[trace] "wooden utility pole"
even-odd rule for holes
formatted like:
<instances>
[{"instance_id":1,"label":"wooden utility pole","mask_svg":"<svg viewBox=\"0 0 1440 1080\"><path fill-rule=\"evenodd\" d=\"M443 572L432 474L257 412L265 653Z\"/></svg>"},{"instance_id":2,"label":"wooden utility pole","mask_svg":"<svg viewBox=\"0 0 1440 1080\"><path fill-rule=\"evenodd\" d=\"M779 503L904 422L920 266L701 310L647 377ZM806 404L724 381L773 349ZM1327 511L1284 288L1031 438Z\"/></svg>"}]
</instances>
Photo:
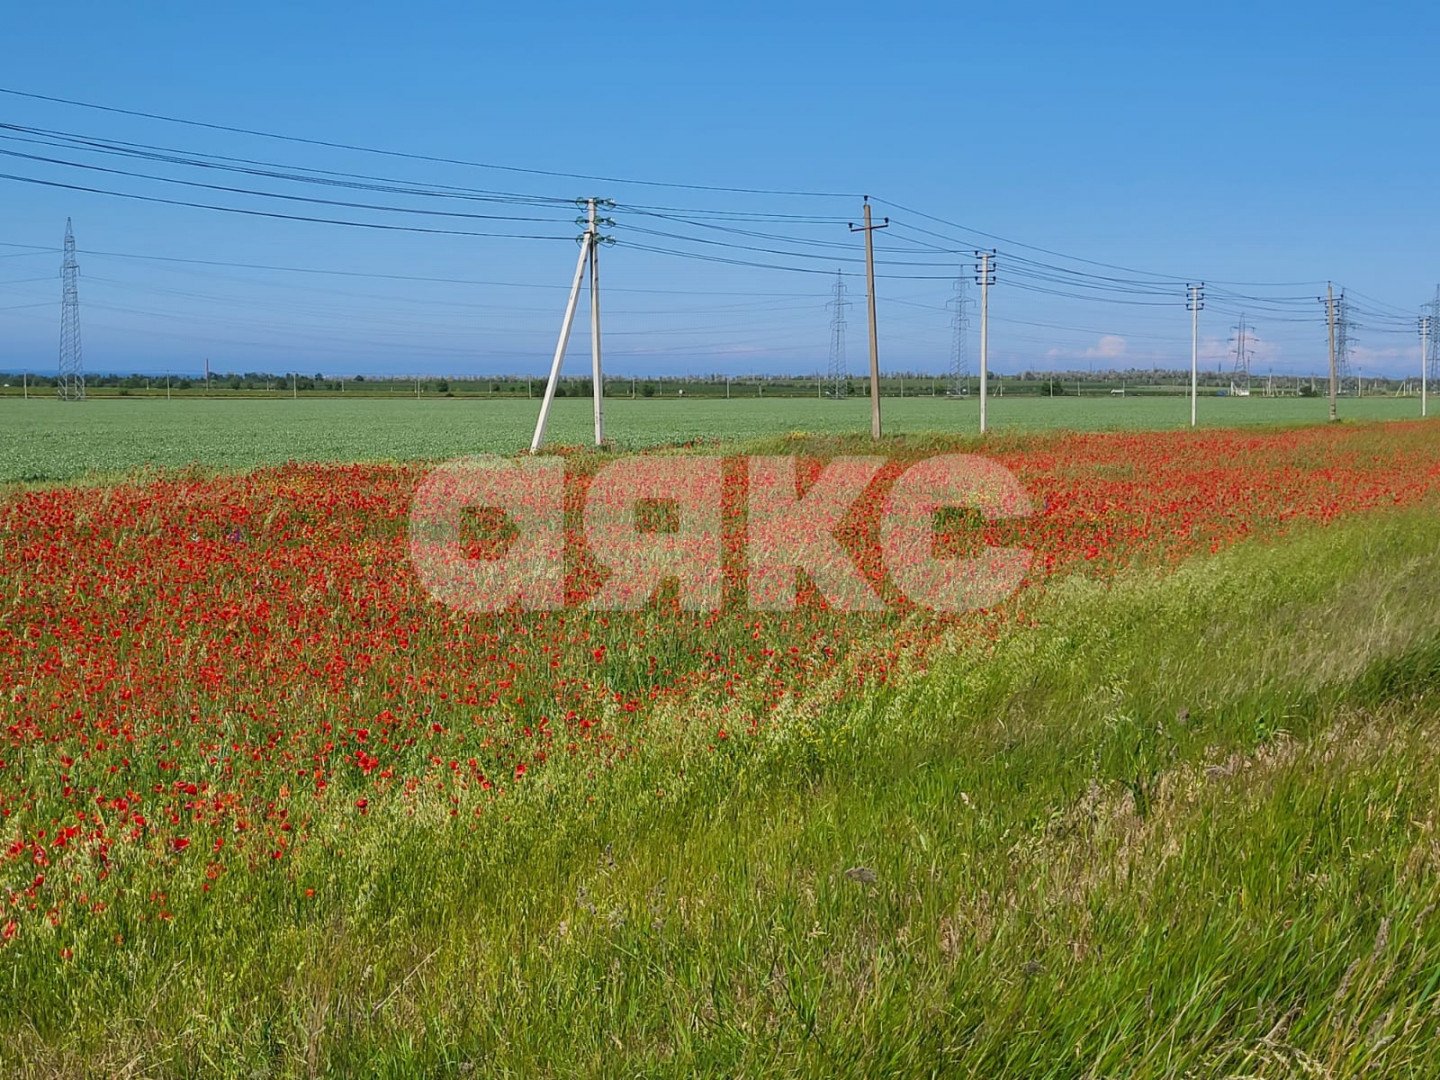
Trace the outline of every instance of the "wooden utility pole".
<instances>
[{"instance_id":1,"label":"wooden utility pole","mask_svg":"<svg viewBox=\"0 0 1440 1080\"><path fill-rule=\"evenodd\" d=\"M884 218L881 225L872 224L872 210L866 195L863 204L863 225L858 227L852 223L848 226L851 232L864 231L865 241L870 358L871 432L873 440L879 440L882 435L879 375L873 243L873 232L877 229L888 227L888 217Z\"/></svg>"},{"instance_id":2,"label":"wooden utility pole","mask_svg":"<svg viewBox=\"0 0 1440 1080\"><path fill-rule=\"evenodd\" d=\"M1326 303L1329 347L1329 421L1337 421L1338 373L1336 347L1335 305L1333 283L1327 283Z\"/></svg>"}]
</instances>

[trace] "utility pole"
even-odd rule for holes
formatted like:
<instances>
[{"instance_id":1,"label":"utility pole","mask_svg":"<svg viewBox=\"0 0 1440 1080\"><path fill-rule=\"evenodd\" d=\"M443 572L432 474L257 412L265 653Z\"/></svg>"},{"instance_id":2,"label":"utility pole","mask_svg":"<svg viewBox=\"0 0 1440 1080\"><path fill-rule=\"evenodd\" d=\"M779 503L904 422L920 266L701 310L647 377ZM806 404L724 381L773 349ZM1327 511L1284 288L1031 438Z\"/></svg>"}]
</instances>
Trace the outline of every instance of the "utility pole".
<instances>
[{"instance_id":1,"label":"utility pole","mask_svg":"<svg viewBox=\"0 0 1440 1080\"><path fill-rule=\"evenodd\" d=\"M599 235L600 226L613 226L613 220L594 216L598 207L614 207L613 201L593 198L578 201L588 210L585 218L577 219L577 224L585 225L585 231L579 239L580 251L560 331L530 448L530 453L537 453L543 441L578 303L579 295L588 265L592 267L590 283L592 294L592 361L595 384L597 446L602 433L603 420L600 398L602 391L600 365L599 336L598 275L593 269L595 251L601 243L614 242L611 238Z\"/></svg>"},{"instance_id":2,"label":"utility pole","mask_svg":"<svg viewBox=\"0 0 1440 1080\"><path fill-rule=\"evenodd\" d=\"M1428 414L1428 365L1429 343L1431 328L1431 315L1422 315L1419 319L1419 328L1421 340L1421 414L1424 419Z\"/></svg>"},{"instance_id":3,"label":"utility pole","mask_svg":"<svg viewBox=\"0 0 1440 1080\"><path fill-rule=\"evenodd\" d=\"M1333 283L1327 283L1327 294L1323 301L1326 305L1329 345L1329 419L1332 423L1337 420L1338 374L1336 348L1336 310Z\"/></svg>"},{"instance_id":4,"label":"utility pole","mask_svg":"<svg viewBox=\"0 0 1440 1080\"><path fill-rule=\"evenodd\" d=\"M600 309L597 229L596 200L590 197L587 201L587 216L586 225L590 248L589 262L590 282L592 356L592 373L594 438L596 447L603 445L604 438L603 381L601 351Z\"/></svg>"},{"instance_id":5,"label":"utility pole","mask_svg":"<svg viewBox=\"0 0 1440 1080\"><path fill-rule=\"evenodd\" d=\"M994 257L996 253L992 248L990 251L979 251L975 253L979 261L977 269L977 282L980 287L979 387L979 429L982 436L988 429L987 399L988 395L988 288L994 281Z\"/></svg>"},{"instance_id":6,"label":"utility pole","mask_svg":"<svg viewBox=\"0 0 1440 1080\"><path fill-rule=\"evenodd\" d=\"M1187 308L1192 316L1192 354L1191 377L1191 426L1196 427L1198 420L1198 312L1204 308L1204 282L1188 285Z\"/></svg>"},{"instance_id":7,"label":"utility pole","mask_svg":"<svg viewBox=\"0 0 1440 1080\"><path fill-rule=\"evenodd\" d=\"M872 224L872 211L866 195L863 204L863 226L857 227L852 222L849 226L850 232L863 231L865 235L866 267L868 300L870 364L871 430L872 439L879 440L882 434L880 397L873 244L873 230L888 227L888 217L879 225Z\"/></svg>"},{"instance_id":8,"label":"utility pole","mask_svg":"<svg viewBox=\"0 0 1440 1080\"><path fill-rule=\"evenodd\" d=\"M298 374L292 371L292 400L298 399Z\"/></svg>"}]
</instances>

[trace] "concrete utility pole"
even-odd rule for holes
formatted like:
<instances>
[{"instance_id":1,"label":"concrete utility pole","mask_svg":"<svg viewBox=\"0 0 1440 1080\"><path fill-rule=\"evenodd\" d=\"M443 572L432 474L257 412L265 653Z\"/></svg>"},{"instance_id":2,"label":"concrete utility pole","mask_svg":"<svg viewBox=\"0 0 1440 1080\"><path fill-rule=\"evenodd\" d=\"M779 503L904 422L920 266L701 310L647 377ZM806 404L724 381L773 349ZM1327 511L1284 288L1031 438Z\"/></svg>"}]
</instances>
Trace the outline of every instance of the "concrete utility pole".
<instances>
[{"instance_id":1,"label":"concrete utility pole","mask_svg":"<svg viewBox=\"0 0 1440 1080\"><path fill-rule=\"evenodd\" d=\"M602 446L604 438L603 381L601 354L599 283L596 200L590 197L587 201L587 233L589 238L590 252L589 256L591 315L593 404L595 446Z\"/></svg>"},{"instance_id":2,"label":"concrete utility pole","mask_svg":"<svg viewBox=\"0 0 1440 1080\"><path fill-rule=\"evenodd\" d=\"M1327 283L1327 295L1323 302L1326 303L1329 346L1329 420L1333 422L1337 420L1338 373L1336 347L1336 312L1333 283Z\"/></svg>"},{"instance_id":3,"label":"concrete utility pole","mask_svg":"<svg viewBox=\"0 0 1440 1080\"><path fill-rule=\"evenodd\" d=\"M1204 283L1188 285L1189 294L1186 305L1192 316L1192 354L1191 377L1191 426L1196 427L1198 420L1198 314L1204 305Z\"/></svg>"},{"instance_id":4,"label":"concrete utility pole","mask_svg":"<svg viewBox=\"0 0 1440 1080\"><path fill-rule=\"evenodd\" d=\"M1421 340L1421 411L1422 419L1428 415L1428 369L1429 341L1431 329L1431 315L1422 315L1419 320L1419 328Z\"/></svg>"},{"instance_id":5,"label":"concrete utility pole","mask_svg":"<svg viewBox=\"0 0 1440 1080\"><path fill-rule=\"evenodd\" d=\"M879 440L882 435L880 397L873 244L873 232L877 229L888 227L888 217L879 225L872 224L871 206L866 195L863 204L863 226L857 227L852 222L849 226L851 232L863 231L865 235L866 265L868 302L870 362L871 431L873 440Z\"/></svg>"},{"instance_id":6,"label":"concrete utility pole","mask_svg":"<svg viewBox=\"0 0 1440 1080\"><path fill-rule=\"evenodd\" d=\"M581 202L587 208L587 217L578 223L585 225L585 231L580 238L580 252L540 410L530 448L531 453L537 452L543 442L555 393L558 387L561 368L572 328L587 264L591 269L590 285L592 292L592 363L594 383L597 446L603 435L603 419L601 397L603 389L600 365L598 285L598 273L593 263L599 244L612 241L598 233L599 226L613 226L613 220L595 217L598 206L614 207L614 202L589 197Z\"/></svg>"},{"instance_id":7,"label":"concrete utility pole","mask_svg":"<svg viewBox=\"0 0 1440 1080\"><path fill-rule=\"evenodd\" d=\"M987 399L988 395L988 288L994 281L994 257L996 253L992 250L975 252L979 261L977 269L977 282L980 287L979 386L979 428L982 435L988 431Z\"/></svg>"}]
</instances>

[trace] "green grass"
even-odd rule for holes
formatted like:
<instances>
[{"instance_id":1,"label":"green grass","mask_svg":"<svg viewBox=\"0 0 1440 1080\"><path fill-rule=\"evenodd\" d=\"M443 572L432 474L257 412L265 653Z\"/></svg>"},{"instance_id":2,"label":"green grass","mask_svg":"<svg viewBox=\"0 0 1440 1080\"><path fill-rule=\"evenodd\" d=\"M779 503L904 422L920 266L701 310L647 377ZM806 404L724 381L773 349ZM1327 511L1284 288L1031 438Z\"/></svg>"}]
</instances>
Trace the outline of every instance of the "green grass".
<instances>
[{"instance_id":1,"label":"green grass","mask_svg":"<svg viewBox=\"0 0 1440 1080\"><path fill-rule=\"evenodd\" d=\"M474 452L514 453L528 446L538 407L537 401L387 400L94 400L82 404L0 398L0 483L74 480L88 475L124 473L142 467L178 468L194 464L217 468L247 468L286 461L441 459ZM699 401L613 399L606 402L608 433L617 445L634 448L695 440L746 440L800 430L821 433L868 431L868 403L861 398L837 402L806 399ZM1188 423L1188 402L1161 398L1012 398L993 401L990 420L996 430L1168 428ZM1201 401L1203 422L1208 425L1321 423L1328 413L1324 399L1211 399ZM886 432L976 431L978 403L926 398L885 400ZM554 442L584 443L591 435L590 399L557 400L550 438ZM1344 419L1397 419L1419 415L1414 399L1370 398L1341 401Z\"/></svg>"},{"instance_id":2,"label":"green grass","mask_svg":"<svg viewBox=\"0 0 1440 1080\"><path fill-rule=\"evenodd\" d=\"M1141 572L1108 584L1072 577L1031 601L1035 624L984 645L962 641L928 669L860 700L821 685L757 737L712 745L716 717L677 707L637 758L597 780L558 757L498 815L471 822L375 814L300 851L290 873L229 873L207 899L185 881L172 885L173 924L131 923L122 949L103 918L66 968L35 938L9 959L0 1013L0 1062L10 1074L301 1076L1336 1076L1440 1076L1440 742L1440 606L1433 508L1301 532L1282 546L1246 545L1164 575Z\"/></svg>"}]
</instances>

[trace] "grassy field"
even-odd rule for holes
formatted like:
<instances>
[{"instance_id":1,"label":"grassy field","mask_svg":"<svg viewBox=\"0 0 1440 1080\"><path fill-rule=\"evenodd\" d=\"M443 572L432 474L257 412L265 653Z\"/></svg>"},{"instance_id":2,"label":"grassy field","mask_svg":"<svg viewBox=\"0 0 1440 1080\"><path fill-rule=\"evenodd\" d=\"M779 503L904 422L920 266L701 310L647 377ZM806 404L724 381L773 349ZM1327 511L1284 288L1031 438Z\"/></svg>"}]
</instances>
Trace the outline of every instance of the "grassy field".
<instances>
[{"instance_id":1,"label":"grassy field","mask_svg":"<svg viewBox=\"0 0 1440 1080\"><path fill-rule=\"evenodd\" d=\"M472 452L513 453L528 446L538 403L533 401L387 400L99 400L78 404L0 398L0 483L78 479L89 474L115 474L147 466L171 468L197 463L210 467L245 468L288 461L343 461L441 459ZM635 448L692 440L733 440L777 435L794 430L823 433L868 431L868 403L860 398L837 402L806 399L706 401L616 399L606 402L609 435L618 446ZM994 400L990 419L996 431L1161 429L1188 424L1188 402L1158 398L1015 398ZM1327 418L1324 399L1211 398L1201 401L1202 422L1210 426L1316 423ZM971 433L977 430L978 406L974 401L915 398L885 400L886 431L894 435L930 432ZM553 442L584 443L590 435L590 400L557 400L550 435ZM1397 419L1419 415L1414 399L1368 398L1341 402L1344 419Z\"/></svg>"}]
</instances>

